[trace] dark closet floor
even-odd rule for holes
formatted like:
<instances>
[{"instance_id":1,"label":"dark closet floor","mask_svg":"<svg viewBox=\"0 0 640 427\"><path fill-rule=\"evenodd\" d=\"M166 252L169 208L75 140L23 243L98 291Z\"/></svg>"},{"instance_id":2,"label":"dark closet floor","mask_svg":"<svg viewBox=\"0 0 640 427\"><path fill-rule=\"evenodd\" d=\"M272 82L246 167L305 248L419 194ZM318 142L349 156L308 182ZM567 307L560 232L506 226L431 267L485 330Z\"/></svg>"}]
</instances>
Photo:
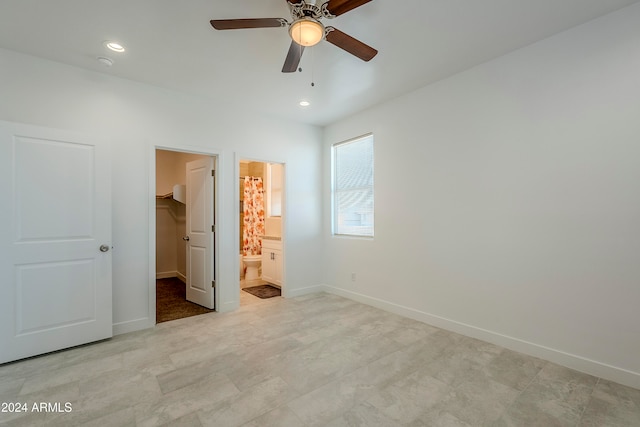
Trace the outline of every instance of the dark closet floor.
<instances>
[{"instance_id":1,"label":"dark closet floor","mask_svg":"<svg viewBox=\"0 0 640 427\"><path fill-rule=\"evenodd\" d=\"M156 322L161 323L167 321L209 313L214 311L193 303L186 300L186 284L176 277L172 278L157 279L156 284Z\"/></svg>"}]
</instances>

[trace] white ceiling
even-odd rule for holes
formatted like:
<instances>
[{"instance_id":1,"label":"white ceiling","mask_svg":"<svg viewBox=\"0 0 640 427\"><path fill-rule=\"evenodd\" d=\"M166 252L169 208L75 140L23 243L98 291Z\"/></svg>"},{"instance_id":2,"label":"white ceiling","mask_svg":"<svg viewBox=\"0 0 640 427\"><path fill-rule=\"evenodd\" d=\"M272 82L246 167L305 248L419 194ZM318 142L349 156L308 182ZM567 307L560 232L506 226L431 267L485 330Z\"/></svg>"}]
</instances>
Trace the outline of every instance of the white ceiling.
<instances>
[{"instance_id":1,"label":"white ceiling","mask_svg":"<svg viewBox=\"0 0 640 427\"><path fill-rule=\"evenodd\" d=\"M210 19L278 17L291 19L285 0L109 0L0 0L0 47L17 51L88 69L196 95L310 124L325 125L338 119L438 80L640 0L375 0L326 23L378 49L380 54L366 64L327 42L306 49L301 62L302 73L282 74L281 70L290 42L286 28L216 31L209 24ZM112 54L101 44L106 40L116 40L127 47L125 54ZM96 56L110 56L115 64L108 69L96 61ZM297 104L303 98L313 103L304 109Z\"/></svg>"}]
</instances>

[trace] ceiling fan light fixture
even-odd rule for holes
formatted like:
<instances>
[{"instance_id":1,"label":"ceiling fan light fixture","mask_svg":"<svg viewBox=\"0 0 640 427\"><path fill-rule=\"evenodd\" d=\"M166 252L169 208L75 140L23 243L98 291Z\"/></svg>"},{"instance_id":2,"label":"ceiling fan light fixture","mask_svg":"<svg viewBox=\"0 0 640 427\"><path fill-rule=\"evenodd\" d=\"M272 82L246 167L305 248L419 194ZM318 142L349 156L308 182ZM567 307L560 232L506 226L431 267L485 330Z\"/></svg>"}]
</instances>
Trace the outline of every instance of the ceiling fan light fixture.
<instances>
[{"instance_id":1,"label":"ceiling fan light fixture","mask_svg":"<svg viewBox=\"0 0 640 427\"><path fill-rule=\"evenodd\" d=\"M309 47L317 44L324 38L324 26L317 20L307 17L303 17L293 22L289 29L289 33L293 41L302 46Z\"/></svg>"}]
</instances>

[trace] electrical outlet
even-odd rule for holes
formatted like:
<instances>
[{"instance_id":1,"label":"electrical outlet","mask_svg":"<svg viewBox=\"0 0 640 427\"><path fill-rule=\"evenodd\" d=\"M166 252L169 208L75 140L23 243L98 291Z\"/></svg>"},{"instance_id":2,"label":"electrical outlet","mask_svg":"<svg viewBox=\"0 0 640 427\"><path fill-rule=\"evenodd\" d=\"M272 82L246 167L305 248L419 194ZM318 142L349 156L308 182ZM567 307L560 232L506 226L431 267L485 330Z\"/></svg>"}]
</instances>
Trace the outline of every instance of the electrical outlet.
<instances>
[{"instance_id":1,"label":"electrical outlet","mask_svg":"<svg viewBox=\"0 0 640 427\"><path fill-rule=\"evenodd\" d=\"M356 280L356 273L352 272L351 275L351 281L355 282Z\"/></svg>"}]
</instances>

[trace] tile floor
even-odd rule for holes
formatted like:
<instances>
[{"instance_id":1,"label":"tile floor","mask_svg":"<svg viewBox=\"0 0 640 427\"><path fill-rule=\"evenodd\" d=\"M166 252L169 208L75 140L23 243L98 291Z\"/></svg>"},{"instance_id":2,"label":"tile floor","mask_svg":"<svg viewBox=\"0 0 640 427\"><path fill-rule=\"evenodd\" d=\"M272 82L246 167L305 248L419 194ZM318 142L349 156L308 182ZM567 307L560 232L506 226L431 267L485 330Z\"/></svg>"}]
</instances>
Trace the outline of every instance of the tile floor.
<instances>
[{"instance_id":1,"label":"tile floor","mask_svg":"<svg viewBox=\"0 0 640 427\"><path fill-rule=\"evenodd\" d=\"M1 426L215 426L220 427L389 426L640 426L640 391L372 308L337 296L321 293L290 299L276 298L254 301L229 314L212 313L160 324L154 329L125 334L106 341L0 366L0 402L27 403L28 413L0 413ZM62 411L32 413L32 404L60 402ZM68 401L71 412L63 412Z\"/></svg>"}]
</instances>

